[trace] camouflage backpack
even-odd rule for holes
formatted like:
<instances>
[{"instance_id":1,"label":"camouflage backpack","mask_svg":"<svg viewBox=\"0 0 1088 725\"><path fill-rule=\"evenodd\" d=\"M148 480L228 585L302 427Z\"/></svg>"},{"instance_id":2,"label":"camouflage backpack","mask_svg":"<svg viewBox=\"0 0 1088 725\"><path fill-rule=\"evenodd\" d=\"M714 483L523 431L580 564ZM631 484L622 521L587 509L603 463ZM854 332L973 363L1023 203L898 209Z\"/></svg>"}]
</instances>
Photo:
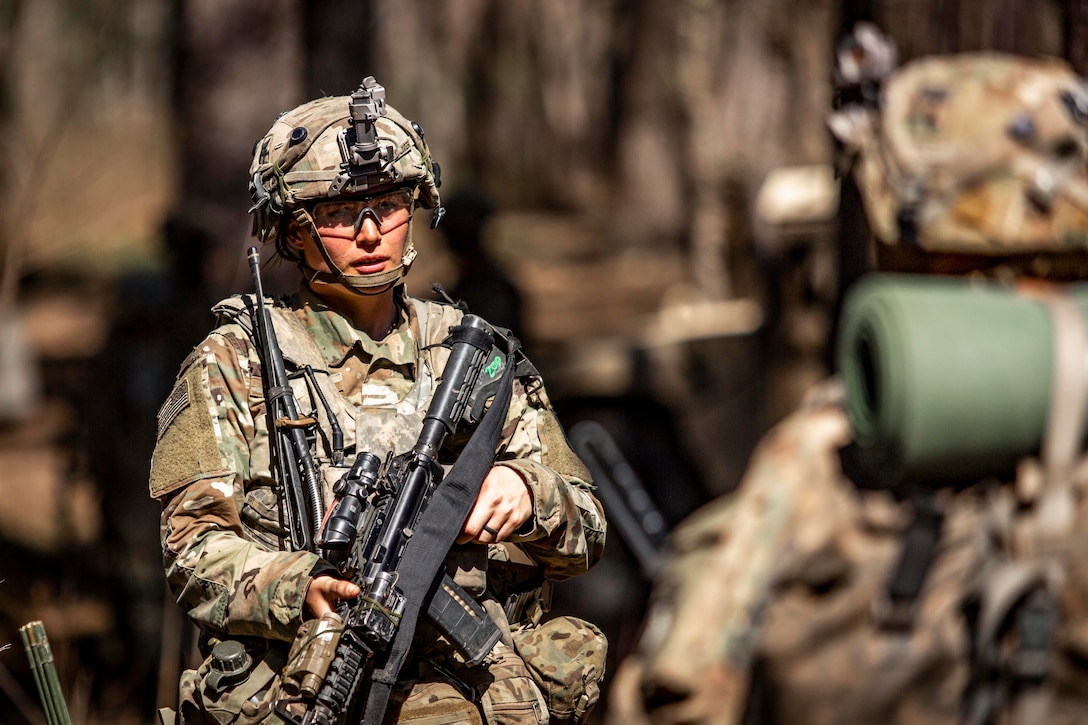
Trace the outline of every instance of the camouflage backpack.
<instances>
[{"instance_id":1,"label":"camouflage backpack","mask_svg":"<svg viewBox=\"0 0 1088 725\"><path fill-rule=\"evenodd\" d=\"M844 107L829 119L830 128L856 158L855 173L873 232L883 244L917 245L927 251L999 255L1038 251L1059 251L1088 245L1088 89L1066 64L1054 59L1034 59L989 53L919 59L900 68L871 95L870 103Z\"/></svg>"}]
</instances>

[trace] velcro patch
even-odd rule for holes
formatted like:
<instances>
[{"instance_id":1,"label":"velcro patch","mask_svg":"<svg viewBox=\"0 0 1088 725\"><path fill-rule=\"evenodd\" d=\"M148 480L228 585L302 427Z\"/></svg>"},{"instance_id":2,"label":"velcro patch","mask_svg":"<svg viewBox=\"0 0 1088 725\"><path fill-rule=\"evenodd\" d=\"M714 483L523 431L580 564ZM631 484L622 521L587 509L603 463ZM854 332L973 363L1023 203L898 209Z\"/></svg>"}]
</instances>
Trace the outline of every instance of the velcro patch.
<instances>
[{"instance_id":1,"label":"velcro patch","mask_svg":"<svg viewBox=\"0 0 1088 725\"><path fill-rule=\"evenodd\" d=\"M191 404L189 382L186 377L177 385L159 410L157 417L158 421L157 438L161 438L164 432L177 417L183 411Z\"/></svg>"},{"instance_id":2,"label":"velcro patch","mask_svg":"<svg viewBox=\"0 0 1088 725\"><path fill-rule=\"evenodd\" d=\"M565 477L576 477L589 484L593 483L592 476L583 462L572 449L560 422L550 408L546 408L541 411L542 424L539 435L542 443L545 447L544 457L544 463Z\"/></svg>"},{"instance_id":3,"label":"velcro patch","mask_svg":"<svg viewBox=\"0 0 1088 725\"><path fill-rule=\"evenodd\" d=\"M149 486L152 498L160 498L197 479L226 478L232 475L229 463L220 450L215 415L209 404L207 369L200 365L188 369L177 384L159 413L159 437L152 456Z\"/></svg>"}]
</instances>

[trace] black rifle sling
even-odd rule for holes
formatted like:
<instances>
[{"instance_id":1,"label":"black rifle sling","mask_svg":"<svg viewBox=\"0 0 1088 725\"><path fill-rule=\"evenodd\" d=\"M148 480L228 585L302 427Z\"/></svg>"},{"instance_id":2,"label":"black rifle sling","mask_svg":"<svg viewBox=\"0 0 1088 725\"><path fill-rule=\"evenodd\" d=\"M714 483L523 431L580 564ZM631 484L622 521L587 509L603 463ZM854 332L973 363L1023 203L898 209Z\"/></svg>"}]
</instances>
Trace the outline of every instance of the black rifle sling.
<instances>
[{"instance_id":1,"label":"black rifle sling","mask_svg":"<svg viewBox=\"0 0 1088 725\"><path fill-rule=\"evenodd\" d=\"M406 598L405 607L397 632L381 667L373 672L363 722L369 725L379 725L383 720L391 690L407 657L414 635L419 614L437 586L444 572L443 563L477 497L483 481L493 464L495 452L511 401L517 340L509 336L510 347L501 383L487 412L446 477L430 499L406 548L403 560L406 564L398 573L398 587Z\"/></svg>"}]
</instances>

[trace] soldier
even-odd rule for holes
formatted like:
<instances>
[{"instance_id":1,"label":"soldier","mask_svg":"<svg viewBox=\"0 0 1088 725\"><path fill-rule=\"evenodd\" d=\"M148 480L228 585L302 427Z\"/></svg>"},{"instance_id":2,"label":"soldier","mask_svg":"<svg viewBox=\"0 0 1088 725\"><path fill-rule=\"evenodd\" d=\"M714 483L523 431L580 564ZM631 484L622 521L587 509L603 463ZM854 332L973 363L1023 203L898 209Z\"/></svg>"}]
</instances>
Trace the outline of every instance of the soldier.
<instances>
[{"instance_id":1,"label":"soldier","mask_svg":"<svg viewBox=\"0 0 1088 725\"><path fill-rule=\"evenodd\" d=\"M759 444L738 489L695 513L672 534L670 561L657 582L639 645L619 669L610 694L610 723L821 723L1069 722L1082 720L1088 701L1088 586L1084 454L1086 318L1083 287L1067 284L1088 275L1088 94L1082 81L1060 61L984 54L926 58L893 70L891 49L867 28L843 49L838 79L852 87L830 123L849 157L873 238L876 271L851 289L842 315L836 378L822 384Z\"/></svg>"},{"instance_id":2,"label":"soldier","mask_svg":"<svg viewBox=\"0 0 1088 725\"><path fill-rule=\"evenodd\" d=\"M305 373L291 378L301 417L318 419L311 452L324 480L321 493L327 506L334 498L330 487L345 470L334 461L364 451L399 455L413 448L450 351L440 345L464 314L456 307L408 297L402 282L416 254L412 241L413 218L418 207L440 212L439 173L420 128L385 103L385 90L369 77L352 96L322 97L282 114L254 148L251 188L255 235L302 271L301 285L292 296L267 303L288 371ZM233 297L215 306L220 323L184 360L174 390L161 410L150 479L150 494L162 503L161 530L166 577L177 602L201 631L202 666L182 674L179 720L186 723L279 722L276 702L283 699L282 672L299 626L358 596L361 590L317 554L292 546L273 466L262 375L268 370L255 340L251 298ZM503 634L481 666L470 666L434 628L420 621L409 657L393 692L385 722L548 722L580 722L594 706L603 672L605 641L596 626L567 616L544 621L550 582L583 574L600 558L605 540L605 520L584 467L571 450L538 374L527 360L519 359L512 397L495 459L445 564L457 583L478 599ZM439 462L453 461L466 435L450 436ZM245 650L227 662L220 643L239 642Z\"/></svg>"}]
</instances>

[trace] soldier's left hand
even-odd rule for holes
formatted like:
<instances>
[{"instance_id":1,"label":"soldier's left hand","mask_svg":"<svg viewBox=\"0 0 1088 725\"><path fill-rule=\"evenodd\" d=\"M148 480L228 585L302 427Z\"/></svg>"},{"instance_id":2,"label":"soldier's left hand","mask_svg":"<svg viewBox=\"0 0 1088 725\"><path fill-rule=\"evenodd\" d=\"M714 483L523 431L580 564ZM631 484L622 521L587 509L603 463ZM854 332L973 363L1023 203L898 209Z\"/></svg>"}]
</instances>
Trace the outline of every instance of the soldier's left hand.
<instances>
[{"instance_id":1,"label":"soldier's left hand","mask_svg":"<svg viewBox=\"0 0 1088 725\"><path fill-rule=\"evenodd\" d=\"M461 536L457 539L457 543L493 543L504 540L525 523L533 515L533 499L528 485L520 474L511 468L500 465L491 468L484 480L479 494L464 526Z\"/></svg>"},{"instance_id":2,"label":"soldier's left hand","mask_svg":"<svg viewBox=\"0 0 1088 725\"><path fill-rule=\"evenodd\" d=\"M325 575L319 575L312 580L305 595L305 605L314 618L321 618L327 613L334 610L338 602L343 599L353 599L361 593L360 587L352 582Z\"/></svg>"}]
</instances>

